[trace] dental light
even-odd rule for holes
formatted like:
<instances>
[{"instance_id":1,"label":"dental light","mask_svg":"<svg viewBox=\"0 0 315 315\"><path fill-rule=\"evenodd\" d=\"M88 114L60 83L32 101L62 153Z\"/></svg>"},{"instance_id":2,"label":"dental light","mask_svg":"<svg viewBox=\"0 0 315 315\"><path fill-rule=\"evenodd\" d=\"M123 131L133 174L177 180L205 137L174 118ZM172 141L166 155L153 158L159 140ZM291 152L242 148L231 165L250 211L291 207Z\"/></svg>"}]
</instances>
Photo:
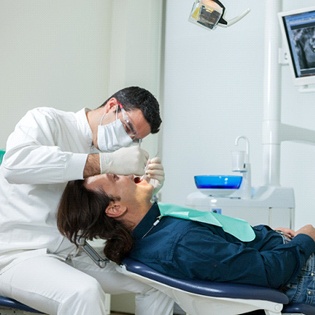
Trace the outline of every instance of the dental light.
<instances>
[{"instance_id":1,"label":"dental light","mask_svg":"<svg viewBox=\"0 0 315 315\"><path fill-rule=\"evenodd\" d=\"M195 0L189 17L189 21L197 25L207 29L214 30L218 25L222 27L228 27L234 24L240 20L247 15L250 11L250 9L245 10L242 14L228 21L224 17L225 11L225 7L220 1L216 0Z\"/></svg>"}]
</instances>

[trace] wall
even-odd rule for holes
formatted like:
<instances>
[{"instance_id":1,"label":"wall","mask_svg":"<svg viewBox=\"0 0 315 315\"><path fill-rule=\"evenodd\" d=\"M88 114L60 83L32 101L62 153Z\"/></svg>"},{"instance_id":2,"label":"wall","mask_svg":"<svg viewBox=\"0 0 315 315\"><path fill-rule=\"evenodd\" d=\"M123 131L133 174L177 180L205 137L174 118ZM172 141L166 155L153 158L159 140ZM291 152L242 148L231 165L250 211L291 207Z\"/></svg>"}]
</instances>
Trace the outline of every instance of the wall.
<instances>
[{"instance_id":1,"label":"wall","mask_svg":"<svg viewBox=\"0 0 315 315\"><path fill-rule=\"evenodd\" d=\"M163 88L164 118L162 143L163 147L163 161L167 177L161 195L162 201L184 204L187 195L195 190L193 175L201 174L231 174L231 150L235 149L234 141L237 136L244 135L250 139L250 159L252 167L252 186L263 186L262 145L263 93L264 63L264 24L265 2L244 0L235 1L229 0L224 1L227 19L232 18L247 8L251 9L250 14L230 28L218 28L213 31L204 30L187 21L193 1L169 0L166 6L164 83ZM294 187L296 202L296 227L309 223L315 224L314 216L312 216L315 200L313 189L315 183L314 172L315 147L292 143L283 143L281 147L281 186ZM282 66L282 122L314 129L313 117L315 117L314 94L302 94L293 86L288 66ZM295 2L283 0L283 11L314 5L311 0Z\"/></svg>"},{"instance_id":2,"label":"wall","mask_svg":"<svg viewBox=\"0 0 315 315\"><path fill-rule=\"evenodd\" d=\"M0 57L0 124L1 128L0 139L0 148L5 148L6 140L17 122L27 110L40 106L48 106L76 112L83 107L96 108L110 95L120 89L134 84L148 89L159 99L161 39L161 21L163 1L138 0L135 4L133 0L56 0L52 1L48 0L0 0L0 38L1 42ZM157 136L153 135L144 141L143 146L153 155L157 150Z\"/></svg>"},{"instance_id":3,"label":"wall","mask_svg":"<svg viewBox=\"0 0 315 315\"><path fill-rule=\"evenodd\" d=\"M1 40L0 61L0 99L1 113L0 122L2 131L0 135L0 147L4 148L6 139L16 123L28 109L40 106L49 106L67 110L76 111L85 106L94 108L102 103L107 96L109 48L106 43L109 42L110 34L110 2L92 0L91 2L71 0L64 1L58 0L54 1L40 0L19 1L1 0L0 5L0 36Z\"/></svg>"},{"instance_id":4,"label":"wall","mask_svg":"<svg viewBox=\"0 0 315 315\"><path fill-rule=\"evenodd\" d=\"M109 90L113 92L127 86L138 85L147 89L160 101L160 83L162 32L162 18L164 1L146 0L112 0L113 6L112 14L111 33L110 64L109 79ZM159 134L151 134L143 140L142 145L150 154L150 156L157 155L158 147Z\"/></svg>"}]
</instances>

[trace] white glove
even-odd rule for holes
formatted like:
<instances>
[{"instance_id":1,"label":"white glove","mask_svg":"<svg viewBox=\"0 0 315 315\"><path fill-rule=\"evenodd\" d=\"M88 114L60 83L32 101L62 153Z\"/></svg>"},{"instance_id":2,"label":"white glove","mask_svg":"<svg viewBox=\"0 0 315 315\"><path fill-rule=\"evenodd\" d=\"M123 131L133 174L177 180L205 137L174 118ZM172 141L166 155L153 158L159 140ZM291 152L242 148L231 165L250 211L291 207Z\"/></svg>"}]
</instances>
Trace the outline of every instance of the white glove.
<instances>
[{"instance_id":1,"label":"white glove","mask_svg":"<svg viewBox=\"0 0 315 315\"><path fill-rule=\"evenodd\" d=\"M150 178L150 182L154 187L154 194L158 194L157 193L162 187L164 183L165 177L164 169L162 163L161 165L161 160L159 157L155 157L148 161L145 173L148 178Z\"/></svg>"},{"instance_id":2,"label":"white glove","mask_svg":"<svg viewBox=\"0 0 315 315\"><path fill-rule=\"evenodd\" d=\"M114 152L108 153L100 153L100 164L101 174L108 173L123 175L131 175L131 174L139 176L143 175L149 156L148 152L142 149L138 146L132 146L130 147L122 148Z\"/></svg>"}]
</instances>

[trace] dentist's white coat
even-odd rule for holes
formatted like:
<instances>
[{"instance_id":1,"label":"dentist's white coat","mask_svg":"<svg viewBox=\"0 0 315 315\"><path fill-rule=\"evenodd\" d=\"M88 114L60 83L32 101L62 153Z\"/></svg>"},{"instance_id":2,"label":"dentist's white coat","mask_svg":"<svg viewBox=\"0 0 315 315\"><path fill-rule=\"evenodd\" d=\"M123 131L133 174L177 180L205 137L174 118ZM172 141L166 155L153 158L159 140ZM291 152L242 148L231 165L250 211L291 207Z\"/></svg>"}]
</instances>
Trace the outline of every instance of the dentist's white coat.
<instances>
[{"instance_id":1,"label":"dentist's white coat","mask_svg":"<svg viewBox=\"0 0 315 315\"><path fill-rule=\"evenodd\" d=\"M98 152L92 145L92 133L86 117L86 108L76 113L66 112L50 108L38 108L28 112L17 125L13 133L9 136L4 159L0 168L0 294L11 297L49 314L86 315L86 314L101 315L105 312L104 293L116 293L133 292L140 293L137 298L137 314L143 315L172 314L172 302L163 294L149 287L117 273L115 265L110 263L106 268L101 269L83 253L70 260L64 261L68 255L75 252L75 247L58 232L56 221L56 213L60 197L68 180L83 179L83 171L88 154Z\"/></svg>"}]
</instances>

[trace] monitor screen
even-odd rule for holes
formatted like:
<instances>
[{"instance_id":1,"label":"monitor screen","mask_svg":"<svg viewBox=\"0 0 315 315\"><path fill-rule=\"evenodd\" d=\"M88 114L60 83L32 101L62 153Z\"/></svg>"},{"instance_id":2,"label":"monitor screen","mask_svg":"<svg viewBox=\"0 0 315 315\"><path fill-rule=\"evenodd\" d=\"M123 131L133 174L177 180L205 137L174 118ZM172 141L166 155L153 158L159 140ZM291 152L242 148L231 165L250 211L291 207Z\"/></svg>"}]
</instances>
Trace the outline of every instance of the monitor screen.
<instances>
[{"instance_id":1,"label":"monitor screen","mask_svg":"<svg viewBox=\"0 0 315 315\"><path fill-rule=\"evenodd\" d=\"M306 85L315 84L315 7L307 8L286 12L280 12L279 14L281 30L288 50L289 63L293 74L295 85Z\"/></svg>"}]
</instances>

